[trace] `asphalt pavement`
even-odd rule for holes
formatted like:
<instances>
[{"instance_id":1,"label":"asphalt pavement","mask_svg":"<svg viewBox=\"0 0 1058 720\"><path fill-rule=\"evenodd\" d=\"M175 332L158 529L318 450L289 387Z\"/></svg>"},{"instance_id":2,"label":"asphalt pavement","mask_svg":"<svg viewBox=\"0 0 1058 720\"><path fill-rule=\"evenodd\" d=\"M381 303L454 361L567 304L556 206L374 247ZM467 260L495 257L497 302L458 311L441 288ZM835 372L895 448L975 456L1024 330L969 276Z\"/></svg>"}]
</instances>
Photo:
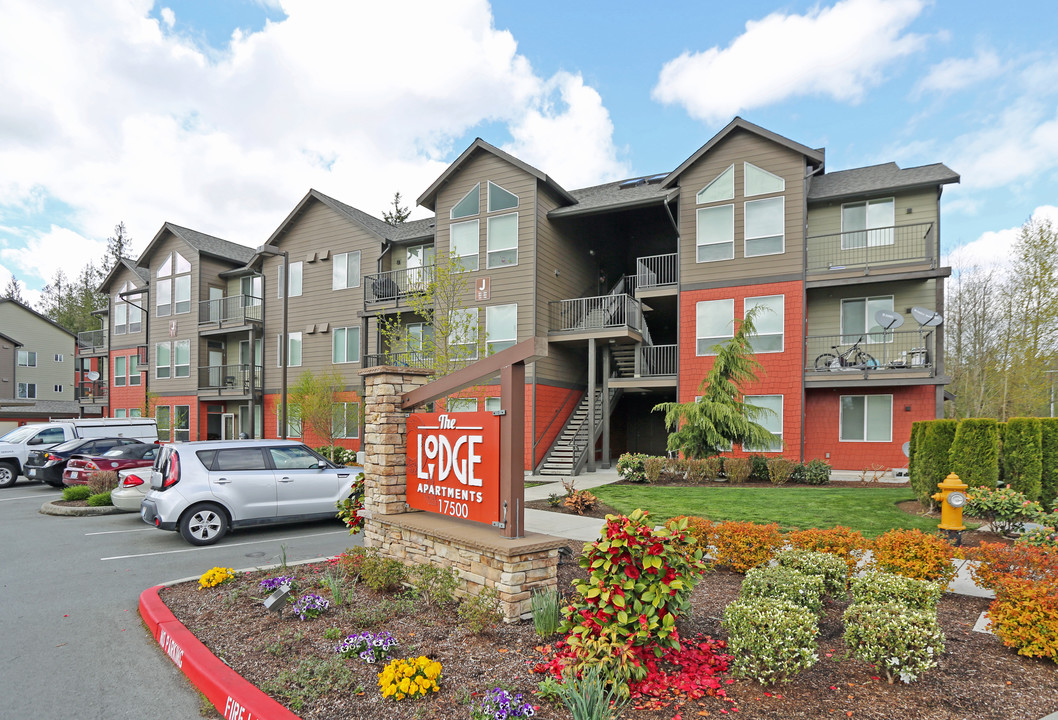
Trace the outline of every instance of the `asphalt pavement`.
<instances>
[{"instance_id":1,"label":"asphalt pavement","mask_svg":"<svg viewBox=\"0 0 1058 720\"><path fill-rule=\"evenodd\" d=\"M161 651L136 614L141 590L167 581L200 575L215 565L242 569L279 563L284 554L288 562L335 555L350 546L361 544L360 536L353 537L337 522L308 523L235 531L213 547L193 548L174 532L161 531L145 525L135 513L81 518L40 515L41 504L59 498L60 490L22 480L14 486L0 491L0 542L9 549L0 569L0 717L15 720L116 720L120 719L185 720L199 717L199 696L176 667Z\"/></svg>"}]
</instances>

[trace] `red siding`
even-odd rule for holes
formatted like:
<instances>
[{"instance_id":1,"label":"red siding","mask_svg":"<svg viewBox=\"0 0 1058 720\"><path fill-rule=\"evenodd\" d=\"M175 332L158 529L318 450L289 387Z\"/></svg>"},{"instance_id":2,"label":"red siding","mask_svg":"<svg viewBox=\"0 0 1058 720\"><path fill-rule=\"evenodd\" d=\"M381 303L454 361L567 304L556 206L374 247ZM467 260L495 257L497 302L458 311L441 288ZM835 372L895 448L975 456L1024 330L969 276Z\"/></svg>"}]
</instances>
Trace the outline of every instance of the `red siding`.
<instances>
[{"instance_id":1,"label":"red siding","mask_svg":"<svg viewBox=\"0 0 1058 720\"><path fill-rule=\"evenodd\" d=\"M278 438L278 394L264 395L262 414L262 438ZM327 441L317 436L311 429L305 428L301 440L311 447L320 447L325 445ZM355 452L360 450L361 439L336 439L336 445ZM356 392L344 392L339 395L339 401L344 402L361 402L360 398ZM246 404L246 401L238 401L238 405Z\"/></svg>"},{"instance_id":2,"label":"red siding","mask_svg":"<svg viewBox=\"0 0 1058 720\"><path fill-rule=\"evenodd\" d=\"M128 385L128 358L137 356L136 348L124 349L110 352L108 372L110 376L104 380L109 384L108 415L114 417L116 410L123 409L127 412L134 409L143 411L146 395L146 390L143 384L145 373L140 372L140 385ZM126 365L126 386L115 386L114 379L115 358L121 358L124 357Z\"/></svg>"}]
</instances>

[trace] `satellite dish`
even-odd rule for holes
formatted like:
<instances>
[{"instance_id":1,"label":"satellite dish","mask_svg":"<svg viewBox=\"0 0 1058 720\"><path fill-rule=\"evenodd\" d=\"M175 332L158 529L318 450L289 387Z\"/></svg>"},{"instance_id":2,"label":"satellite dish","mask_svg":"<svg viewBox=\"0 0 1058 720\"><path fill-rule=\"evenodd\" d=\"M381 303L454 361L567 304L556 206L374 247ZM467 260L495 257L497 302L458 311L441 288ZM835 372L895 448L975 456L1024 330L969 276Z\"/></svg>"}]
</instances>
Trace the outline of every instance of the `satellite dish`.
<instances>
[{"instance_id":1,"label":"satellite dish","mask_svg":"<svg viewBox=\"0 0 1058 720\"><path fill-rule=\"evenodd\" d=\"M86 379L91 382L97 382L100 378L100 373L95 371L88 371L85 375Z\"/></svg>"},{"instance_id":2,"label":"satellite dish","mask_svg":"<svg viewBox=\"0 0 1058 720\"><path fill-rule=\"evenodd\" d=\"M909 457L910 455L909 451L910 449L910 443L908 442L904 442L902 446L902 450L905 455L905 457Z\"/></svg>"},{"instance_id":3,"label":"satellite dish","mask_svg":"<svg viewBox=\"0 0 1058 720\"><path fill-rule=\"evenodd\" d=\"M903 324L904 320L903 315L887 310L876 311L875 318L876 323L884 330L890 330L898 328Z\"/></svg>"},{"instance_id":4,"label":"satellite dish","mask_svg":"<svg viewBox=\"0 0 1058 720\"><path fill-rule=\"evenodd\" d=\"M943 321L942 315L932 310L916 306L911 309L911 315L922 327L933 327L941 325Z\"/></svg>"}]
</instances>

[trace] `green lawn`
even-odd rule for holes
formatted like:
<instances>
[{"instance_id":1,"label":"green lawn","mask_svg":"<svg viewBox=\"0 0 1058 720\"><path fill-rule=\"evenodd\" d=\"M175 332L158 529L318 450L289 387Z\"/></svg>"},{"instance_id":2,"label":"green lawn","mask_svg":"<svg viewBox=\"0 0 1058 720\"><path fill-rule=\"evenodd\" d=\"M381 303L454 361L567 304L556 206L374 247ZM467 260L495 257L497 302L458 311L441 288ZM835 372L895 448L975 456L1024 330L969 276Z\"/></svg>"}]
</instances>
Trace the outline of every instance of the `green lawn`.
<instances>
[{"instance_id":1,"label":"green lawn","mask_svg":"<svg viewBox=\"0 0 1058 720\"><path fill-rule=\"evenodd\" d=\"M715 521L734 520L762 523L776 522L785 530L828 527L842 525L861 532L864 536L873 537L894 528L918 529L929 532L937 529L937 521L908 514L896 507L897 503L915 498L908 488L875 489L828 487L806 488L680 487L640 485L607 485L591 490L602 502L626 514L638 508L648 510L657 522L679 515L702 516Z\"/></svg>"}]
</instances>

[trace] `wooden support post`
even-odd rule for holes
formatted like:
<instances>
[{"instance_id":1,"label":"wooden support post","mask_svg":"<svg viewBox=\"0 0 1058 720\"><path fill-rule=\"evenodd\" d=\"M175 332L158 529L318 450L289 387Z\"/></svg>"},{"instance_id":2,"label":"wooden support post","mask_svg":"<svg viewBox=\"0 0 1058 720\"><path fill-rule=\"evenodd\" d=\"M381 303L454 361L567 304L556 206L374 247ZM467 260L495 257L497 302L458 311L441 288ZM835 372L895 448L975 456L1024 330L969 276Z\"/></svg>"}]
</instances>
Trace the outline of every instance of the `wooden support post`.
<instances>
[{"instance_id":1,"label":"wooden support post","mask_svg":"<svg viewBox=\"0 0 1058 720\"><path fill-rule=\"evenodd\" d=\"M501 505L506 502L505 525L501 535L510 538L524 537L524 467L525 445L525 363L520 361L504 366L501 370L501 408L506 412L500 419L500 491Z\"/></svg>"},{"instance_id":2,"label":"wooden support post","mask_svg":"<svg viewBox=\"0 0 1058 720\"><path fill-rule=\"evenodd\" d=\"M595 472L595 443L594 438L595 432L595 406L596 372L596 346L594 338L588 338L588 372L587 389L588 395L587 420L588 424L587 453L587 472Z\"/></svg>"},{"instance_id":3,"label":"wooden support post","mask_svg":"<svg viewBox=\"0 0 1058 720\"><path fill-rule=\"evenodd\" d=\"M608 383L610 372L611 346L607 344L603 346L602 359L602 452L601 465L603 469L610 469L610 396Z\"/></svg>"}]
</instances>

